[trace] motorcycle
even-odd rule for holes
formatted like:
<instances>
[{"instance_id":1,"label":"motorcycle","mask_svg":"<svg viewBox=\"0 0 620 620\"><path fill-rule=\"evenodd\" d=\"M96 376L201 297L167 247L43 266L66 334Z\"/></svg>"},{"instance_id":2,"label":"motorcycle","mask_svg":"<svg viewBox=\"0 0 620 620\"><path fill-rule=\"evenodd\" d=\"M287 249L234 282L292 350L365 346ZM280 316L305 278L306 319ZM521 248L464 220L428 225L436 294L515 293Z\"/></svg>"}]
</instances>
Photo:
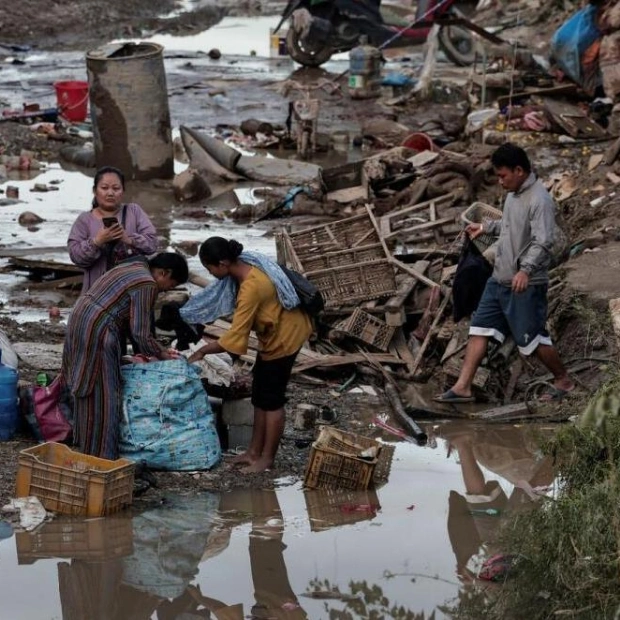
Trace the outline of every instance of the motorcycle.
<instances>
[{"instance_id":1,"label":"motorcycle","mask_svg":"<svg viewBox=\"0 0 620 620\"><path fill-rule=\"evenodd\" d=\"M387 42L386 47L398 47L421 44L425 42L433 22L448 17L465 17L467 8L475 7L475 1L467 0L459 2L455 0L419 0L416 10L416 25L410 28L404 26L407 20L398 15L398 7L381 7L381 0L289 0L274 33L278 31L287 20L291 21L286 40L288 52L292 59L304 66L316 67L328 61L334 53L349 51L359 44L361 36L366 37L369 44L379 48ZM453 63L459 66L473 65L476 53L475 40L470 30L460 25L443 25L438 36L440 48Z\"/></svg>"}]
</instances>

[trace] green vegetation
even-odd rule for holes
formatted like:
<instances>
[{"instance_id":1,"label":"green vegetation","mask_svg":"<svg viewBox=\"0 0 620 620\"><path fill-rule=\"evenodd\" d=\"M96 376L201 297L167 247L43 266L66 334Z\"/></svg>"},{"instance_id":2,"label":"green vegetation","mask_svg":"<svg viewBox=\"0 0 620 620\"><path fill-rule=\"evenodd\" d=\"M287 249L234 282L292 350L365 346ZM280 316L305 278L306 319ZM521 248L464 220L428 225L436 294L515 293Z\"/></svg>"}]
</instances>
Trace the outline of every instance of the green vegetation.
<instances>
[{"instance_id":1,"label":"green vegetation","mask_svg":"<svg viewBox=\"0 0 620 620\"><path fill-rule=\"evenodd\" d=\"M506 553L519 555L523 560L502 586L491 587L473 586L462 591L457 609L451 610L450 615L461 620L468 619L509 620L555 618L573 618L581 620L620 619L620 375L600 390L580 417L578 424L565 426L544 448L555 459L559 483L557 497L545 501L539 509L516 515L502 532L498 546Z\"/></svg>"}]
</instances>

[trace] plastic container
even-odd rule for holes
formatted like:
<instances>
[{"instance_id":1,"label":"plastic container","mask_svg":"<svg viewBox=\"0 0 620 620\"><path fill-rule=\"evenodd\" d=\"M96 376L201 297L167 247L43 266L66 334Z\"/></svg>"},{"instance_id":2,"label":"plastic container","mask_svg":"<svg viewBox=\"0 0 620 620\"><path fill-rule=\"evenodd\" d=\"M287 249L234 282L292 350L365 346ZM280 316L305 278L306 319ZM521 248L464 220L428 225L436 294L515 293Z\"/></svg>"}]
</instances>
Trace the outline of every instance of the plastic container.
<instances>
[{"instance_id":1,"label":"plastic container","mask_svg":"<svg viewBox=\"0 0 620 620\"><path fill-rule=\"evenodd\" d=\"M71 122L82 122L86 120L88 105L88 94L89 90L88 83L84 81L60 81L54 83L59 111L62 117Z\"/></svg>"},{"instance_id":2,"label":"plastic container","mask_svg":"<svg viewBox=\"0 0 620 620\"><path fill-rule=\"evenodd\" d=\"M402 146L409 148L418 152L427 151L437 152L440 150L426 133L414 133L410 135L403 141Z\"/></svg>"},{"instance_id":3,"label":"plastic container","mask_svg":"<svg viewBox=\"0 0 620 620\"><path fill-rule=\"evenodd\" d=\"M324 426L321 430L319 436L312 446L310 456L306 468L304 483L305 488L335 488L351 490L366 490L373 481L373 476L382 448L382 444L373 439L350 433L345 433L331 427ZM365 457L364 453L371 448L376 456Z\"/></svg>"},{"instance_id":4,"label":"plastic container","mask_svg":"<svg viewBox=\"0 0 620 620\"><path fill-rule=\"evenodd\" d=\"M379 97L381 93L381 81L382 83L381 71L382 54L378 49L367 44L363 37L362 44L350 50L349 57L350 62L348 87L351 98L358 99L365 99Z\"/></svg>"},{"instance_id":5,"label":"plastic container","mask_svg":"<svg viewBox=\"0 0 620 620\"><path fill-rule=\"evenodd\" d=\"M132 503L135 464L127 459L108 460L76 452L62 444L50 442L23 450L19 453L16 486L16 497L36 496L47 510L74 516L99 517L116 512Z\"/></svg>"},{"instance_id":6,"label":"plastic container","mask_svg":"<svg viewBox=\"0 0 620 620\"><path fill-rule=\"evenodd\" d=\"M52 521L44 523L33 531L17 532L15 536L19 564L31 564L39 559L62 558L95 562L105 561L130 556L133 552L133 534L132 519L127 516L110 516L106 518L87 519L66 517L57 517Z\"/></svg>"},{"instance_id":7,"label":"plastic container","mask_svg":"<svg viewBox=\"0 0 620 620\"><path fill-rule=\"evenodd\" d=\"M17 389L18 375L17 371L1 363L1 349L0 351L0 441L8 441L12 439L18 427L19 420L18 409L18 393Z\"/></svg>"}]
</instances>

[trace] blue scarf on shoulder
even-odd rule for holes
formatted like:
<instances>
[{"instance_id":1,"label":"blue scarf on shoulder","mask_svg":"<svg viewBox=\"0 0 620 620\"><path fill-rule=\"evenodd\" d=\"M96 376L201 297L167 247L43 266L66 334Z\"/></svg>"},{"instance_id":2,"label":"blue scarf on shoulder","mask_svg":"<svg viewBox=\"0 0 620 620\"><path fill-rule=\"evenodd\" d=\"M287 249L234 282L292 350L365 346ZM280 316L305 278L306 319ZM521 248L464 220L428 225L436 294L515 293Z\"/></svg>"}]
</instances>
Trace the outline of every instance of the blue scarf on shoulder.
<instances>
[{"instance_id":1,"label":"blue scarf on shoulder","mask_svg":"<svg viewBox=\"0 0 620 620\"><path fill-rule=\"evenodd\" d=\"M187 322L193 324L202 324L211 323L219 318L233 314L239 286L235 279L229 276L211 283L201 291L192 296L184 306L180 308L180 316ZM286 310L291 310L300 304L299 298L289 279L276 262L263 254L252 252L242 252L238 259L259 269L266 274L275 286L279 301Z\"/></svg>"}]
</instances>

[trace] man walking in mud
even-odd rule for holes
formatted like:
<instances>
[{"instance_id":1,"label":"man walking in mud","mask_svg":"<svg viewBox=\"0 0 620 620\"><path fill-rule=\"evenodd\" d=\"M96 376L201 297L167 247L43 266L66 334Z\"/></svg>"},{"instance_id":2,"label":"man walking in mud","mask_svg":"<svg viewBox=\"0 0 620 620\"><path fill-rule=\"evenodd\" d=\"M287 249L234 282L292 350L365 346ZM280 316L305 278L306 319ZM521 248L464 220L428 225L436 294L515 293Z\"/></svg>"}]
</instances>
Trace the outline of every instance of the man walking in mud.
<instances>
[{"instance_id":1,"label":"man walking in mud","mask_svg":"<svg viewBox=\"0 0 620 620\"><path fill-rule=\"evenodd\" d=\"M575 388L546 330L548 271L556 227L554 200L532 172L530 162L525 150L507 142L493 153L491 160L501 186L508 192L501 220L467 225L466 232L473 239L484 233L499 236L493 274L488 280L477 309L472 318L464 362L458 379L454 386L436 398L436 402L453 403L473 402L472 384L476 371L486 354L489 338L493 338L501 343L509 333L515 341L521 354L527 356L535 354L554 376L552 388L542 396L542 400L559 400Z\"/></svg>"}]
</instances>

